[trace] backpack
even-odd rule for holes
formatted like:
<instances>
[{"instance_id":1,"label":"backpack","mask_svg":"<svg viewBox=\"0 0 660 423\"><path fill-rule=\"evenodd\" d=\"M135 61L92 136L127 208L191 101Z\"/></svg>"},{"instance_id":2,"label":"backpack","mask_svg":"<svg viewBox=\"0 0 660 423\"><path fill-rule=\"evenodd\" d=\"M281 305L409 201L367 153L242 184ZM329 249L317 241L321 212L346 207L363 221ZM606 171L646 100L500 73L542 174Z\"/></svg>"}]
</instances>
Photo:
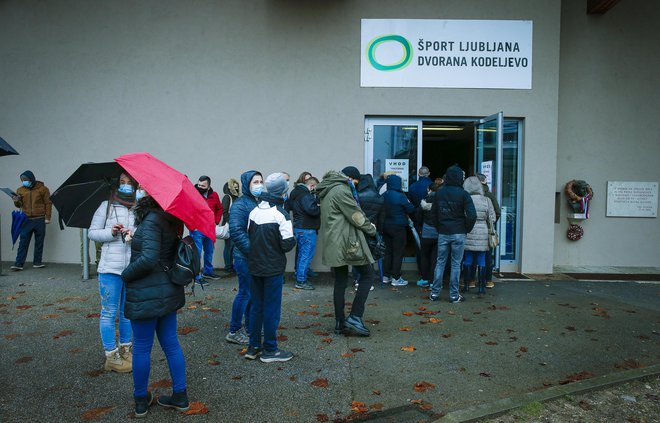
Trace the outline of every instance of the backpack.
<instances>
[{"instance_id":1,"label":"backpack","mask_svg":"<svg viewBox=\"0 0 660 423\"><path fill-rule=\"evenodd\" d=\"M177 247L175 258L171 268L167 269L170 280L174 285L186 286L195 280L196 276L200 274L201 269L199 252L191 236L180 238Z\"/></svg>"}]
</instances>

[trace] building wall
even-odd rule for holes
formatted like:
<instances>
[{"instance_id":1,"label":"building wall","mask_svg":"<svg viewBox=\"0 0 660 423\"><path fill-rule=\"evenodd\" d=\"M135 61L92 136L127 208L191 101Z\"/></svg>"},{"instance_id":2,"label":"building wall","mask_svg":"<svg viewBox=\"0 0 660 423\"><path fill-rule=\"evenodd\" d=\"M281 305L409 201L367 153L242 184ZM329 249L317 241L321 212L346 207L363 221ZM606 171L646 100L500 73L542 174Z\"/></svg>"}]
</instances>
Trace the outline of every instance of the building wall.
<instances>
[{"instance_id":1,"label":"building wall","mask_svg":"<svg viewBox=\"0 0 660 423\"><path fill-rule=\"evenodd\" d=\"M642 0L627 0L621 2L603 16L588 16L584 11L584 2L563 1L562 10L557 182L556 189L562 192L561 223L555 226L554 264L565 266L660 266L660 218L606 218L607 181L660 181L658 162L660 155L660 122L660 58L657 53L660 35L657 24L660 14L656 3ZM584 179L591 185L595 193L591 206L591 218L582 224L585 234L579 242L571 242L566 237L568 208L563 190L564 184L572 179Z\"/></svg>"},{"instance_id":2,"label":"building wall","mask_svg":"<svg viewBox=\"0 0 660 423\"><path fill-rule=\"evenodd\" d=\"M522 183L522 271L549 272L553 261L553 206L555 186L561 1L557 0L499 0L495 8L492 1L431 0L402 2L393 0L333 1L251 0L181 2L172 0L116 1L111 2L10 0L0 3L0 51L4 60L0 70L0 135L22 152L20 156L1 159L0 178L10 186L18 186L18 175L28 167L53 190L82 162L108 161L122 153L147 150L192 177L208 174L218 190L227 179L253 167L267 173L286 169L294 176L306 169L321 177L326 171L352 164L364 167L363 131L365 115L411 116L486 116L503 109L505 116L525 118ZM533 90L413 89L363 88L359 87L360 18L515 19L534 20ZM61 232L51 224L46 240L45 261L72 262L79 261L79 234L74 228ZM3 233L8 233L10 204L6 199L0 203ZM14 258L6 235L2 240L3 260ZM319 250L314 266L321 266Z\"/></svg>"}]
</instances>

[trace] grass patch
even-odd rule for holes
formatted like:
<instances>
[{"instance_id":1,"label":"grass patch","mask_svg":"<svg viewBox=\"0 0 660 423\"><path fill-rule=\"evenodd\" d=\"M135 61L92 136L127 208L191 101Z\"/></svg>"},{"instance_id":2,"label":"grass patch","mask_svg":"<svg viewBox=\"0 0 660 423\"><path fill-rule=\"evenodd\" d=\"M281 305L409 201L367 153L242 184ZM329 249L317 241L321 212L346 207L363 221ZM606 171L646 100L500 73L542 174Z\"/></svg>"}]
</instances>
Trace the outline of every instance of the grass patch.
<instances>
[{"instance_id":1,"label":"grass patch","mask_svg":"<svg viewBox=\"0 0 660 423\"><path fill-rule=\"evenodd\" d=\"M519 409L519 412L527 416L534 417L538 417L544 409L545 408L543 404L539 402L532 402L524 406Z\"/></svg>"}]
</instances>

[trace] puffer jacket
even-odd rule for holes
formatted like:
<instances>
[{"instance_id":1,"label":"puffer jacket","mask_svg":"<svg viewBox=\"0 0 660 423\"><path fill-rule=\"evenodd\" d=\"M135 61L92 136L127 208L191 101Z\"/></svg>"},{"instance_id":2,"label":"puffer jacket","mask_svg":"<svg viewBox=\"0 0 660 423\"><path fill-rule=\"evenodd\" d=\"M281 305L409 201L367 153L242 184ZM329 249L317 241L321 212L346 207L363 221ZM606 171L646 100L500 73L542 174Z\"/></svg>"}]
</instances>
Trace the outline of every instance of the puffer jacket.
<instances>
[{"instance_id":1,"label":"puffer jacket","mask_svg":"<svg viewBox=\"0 0 660 423\"><path fill-rule=\"evenodd\" d=\"M298 184L292 191L284 207L287 212L293 212L293 227L299 229L309 229L318 230L320 227L320 208L317 197L311 193L305 184Z\"/></svg>"},{"instance_id":2,"label":"puffer jacket","mask_svg":"<svg viewBox=\"0 0 660 423\"><path fill-rule=\"evenodd\" d=\"M370 174L361 175L357 188L360 206L369 220L376 225L378 231L382 232L385 214L384 213L384 198L379 194L372 177Z\"/></svg>"},{"instance_id":3,"label":"puffer jacket","mask_svg":"<svg viewBox=\"0 0 660 423\"><path fill-rule=\"evenodd\" d=\"M112 236L112 227L116 224L120 224L134 232L135 230L134 216L133 211L122 205L117 203L113 204L108 208L108 201L103 201L95 213L88 232L88 236L90 240L103 243L101 251L101 258L97 269L98 273L108 273L120 275L130 262L131 252L131 244L124 242L120 235Z\"/></svg>"},{"instance_id":4,"label":"puffer jacket","mask_svg":"<svg viewBox=\"0 0 660 423\"><path fill-rule=\"evenodd\" d=\"M141 221L138 225L131 243L131 261L127 268L120 274L126 285L126 298L124 313L127 318L132 320L147 319L161 317L179 309L185 305L184 287L173 284L165 270L173 264L178 244L178 233L182 232L182 222L170 214L155 208L144 211L135 212L138 217L144 213Z\"/></svg>"},{"instance_id":5,"label":"puffer jacket","mask_svg":"<svg viewBox=\"0 0 660 423\"><path fill-rule=\"evenodd\" d=\"M321 228L323 244L323 264L330 267L338 267L348 265L362 265L374 263L365 235L370 236L375 236L376 232L375 226L368 220L353 196L347 176L337 171L331 171L326 174L321 182L317 185L316 190L321 202Z\"/></svg>"},{"instance_id":6,"label":"puffer jacket","mask_svg":"<svg viewBox=\"0 0 660 423\"><path fill-rule=\"evenodd\" d=\"M457 166L452 166L447 169L445 183L436 193L432 207L433 219L434 223L439 234L447 235L462 234L468 234L472 229L476 220L476 213L473 202L470 196L462 187L463 179L463 171Z\"/></svg>"},{"instance_id":7,"label":"puffer jacket","mask_svg":"<svg viewBox=\"0 0 660 423\"><path fill-rule=\"evenodd\" d=\"M229 224L230 236L233 241L236 248L234 250L234 256L245 260L249 257L250 247L250 243L249 236L247 232L250 212L258 205L257 200L250 192L249 186L252 179L256 174L262 175L261 173L253 170L242 173L241 178L241 188L243 195L233 202L229 216Z\"/></svg>"},{"instance_id":8,"label":"puffer jacket","mask_svg":"<svg viewBox=\"0 0 660 423\"><path fill-rule=\"evenodd\" d=\"M387 191L383 194L385 215L384 222L384 226L404 227L408 226L408 215L414 212L415 209L413 205L402 191L402 179L397 175L389 175L387 178Z\"/></svg>"},{"instance_id":9,"label":"puffer jacket","mask_svg":"<svg viewBox=\"0 0 660 423\"><path fill-rule=\"evenodd\" d=\"M14 203L17 208L21 208L28 218L44 218L50 221L52 212L52 203L50 199L50 194L49 189L45 186L43 182L32 180L33 185L29 188L23 186L19 187L16 191L20 199Z\"/></svg>"},{"instance_id":10,"label":"puffer jacket","mask_svg":"<svg viewBox=\"0 0 660 423\"><path fill-rule=\"evenodd\" d=\"M496 218L494 208L490 200L482 194L483 190L482 186L477 177L471 177L466 179L464 184L464 188L471 196L476 212L477 217L474 227L467 235L464 249L467 251L485 251L489 250L488 239L488 231L487 220L490 216L491 221L494 222Z\"/></svg>"}]
</instances>

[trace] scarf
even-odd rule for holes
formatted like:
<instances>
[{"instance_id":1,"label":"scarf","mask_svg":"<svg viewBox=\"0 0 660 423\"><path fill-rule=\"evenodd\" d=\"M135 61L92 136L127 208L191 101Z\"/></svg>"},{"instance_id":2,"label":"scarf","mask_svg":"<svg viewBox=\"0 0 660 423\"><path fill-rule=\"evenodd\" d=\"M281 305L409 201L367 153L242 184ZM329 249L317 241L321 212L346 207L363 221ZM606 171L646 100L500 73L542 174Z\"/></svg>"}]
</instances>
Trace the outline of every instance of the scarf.
<instances>
[{"instance_id":1,"label":"scarf","mask_svg":"<svg viewBox=\"0 0 660 423\"><path fill-rule=\"evenodd\" d=\"M353 183L352 179L347 179L347 182L351 190L352 195L355 200L358 207L360 207L359 197L355 186Z\"/></svg>"}]
</instances>

